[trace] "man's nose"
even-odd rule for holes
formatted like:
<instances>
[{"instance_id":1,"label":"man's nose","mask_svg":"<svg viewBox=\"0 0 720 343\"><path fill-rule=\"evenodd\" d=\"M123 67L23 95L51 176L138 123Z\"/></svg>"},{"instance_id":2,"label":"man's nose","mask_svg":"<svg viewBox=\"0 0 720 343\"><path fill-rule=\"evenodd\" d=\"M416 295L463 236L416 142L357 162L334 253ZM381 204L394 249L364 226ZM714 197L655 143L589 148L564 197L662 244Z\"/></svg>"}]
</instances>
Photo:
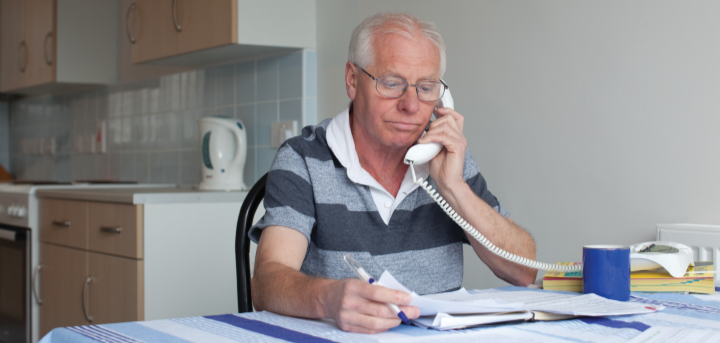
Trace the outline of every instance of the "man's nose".
<instances>
[{"instance_id":1,"label":"man's nose","mask_svg":"<svg viewBox=\"0 0 720 343\"><path fill-rule=\"evenodd\" d=\"M405 113L413 114L418 111L419 107L419 103L420 101L418 97L416 88L410 84L405 92L399 99L398 106L398 110L402 112L407 112Z\"/></svg>"}]
</instances>

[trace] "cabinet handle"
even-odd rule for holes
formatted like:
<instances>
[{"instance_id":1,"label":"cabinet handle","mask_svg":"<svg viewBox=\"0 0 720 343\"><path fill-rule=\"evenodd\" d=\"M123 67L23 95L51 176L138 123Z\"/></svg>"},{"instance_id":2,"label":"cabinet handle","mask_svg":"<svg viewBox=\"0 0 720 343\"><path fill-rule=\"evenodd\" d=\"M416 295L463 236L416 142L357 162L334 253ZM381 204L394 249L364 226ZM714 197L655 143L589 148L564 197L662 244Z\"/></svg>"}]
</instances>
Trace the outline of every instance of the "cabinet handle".
<instances>
[{"instance_id":1,"label":"cabinet handle","mask_svg":"<svg viewBox=\"0 0 720 343\"><path fill-rule=\"evenodd\" d=\"M88 286L92 281L92 277L88 276L84 283L82 295L82 309L86 320L90 323L92 323L93 319L93 317L88 315L88 311L86 308L86 304L87 290Z\"/></svg>"},{"instance_id":2,"label":"cabinet handle","mask_svg":"<svg viewBox=\"0 0 720 343\"><path fill-rule=\"evenodd\" d=\"M131 12L134 12L136 8L136 4L133 2L129 7L126 14L126 32L129 40L133 45L136 41L136 39L132 34L130 28L129 21Z\"/></svg>"},{"instance_id":3,"label":"cabinet handle","mask_svg":"<svg viewBox=\"0 0 720 343\"><path fill-rule=\"evenodd\" d=\"M177 0L172 0L172 12L173 22L176 30L179 32L182 30L182 26L178 23L177 16L177 4L176 6Z\"/></svg>"},{"instance_id":4,"label":"cabinet handle","mask_svg":"<svg viewBox=\"0 0 720 343\"><path fill-rule=\"evenodd\" d=\"M22 49L22 56L18 61L18 67L20 71L20 72L24 73L26 66L27 52L27 48L25 40L22 40L19 45L18 48L18 55L20 55Z\"/></svg>"},{"instance_id":5,"label":"cabinet handle","mask_svg":"<svg viewBox=\"0 0 720 343\"><path fill-rule=\"evenodd\" d=\"M119 227L102 226L98 229L103 232L114 233L120 234L123 228Z\"/></svg>"},{"instance_id":6,"label":"cabinet handle","mask_svg":"<svg viewBox=\"0 0 720 343\"><path fill-rule=\"evenodd\" d=\"M53 220L52 223L52 225L62 227L70 227L71 224L70 221L64 220L66 221L60 220Z\"/></svg>"},{"instance_id":7,"label":"cabinet handle","mask_svg":"<svg viewBox=\"0 0 720 343\"><path fill-rule=\"evenodd\" d=\"M48 66L52 66L52 62L51 58L48 57L48 51L47 44L49 39L53 37L53 33L52 32L48 32L45 37L44 46L44 55L45 61Z\"/></svg>"},{"instance_id":8,"label":"cabinet handle","mask_svg":"<svg viewBox=\"0 0 720 343\"><path fill-rule=\"evenodd\" d=\"M39 272L42 268L42 264L38 264L34 269L32 278L31 283L32 281L32 288L33 294L38 304L42 306L43 302L39 295L37 288L37 277Z\"/></svg>"}]
</instances>

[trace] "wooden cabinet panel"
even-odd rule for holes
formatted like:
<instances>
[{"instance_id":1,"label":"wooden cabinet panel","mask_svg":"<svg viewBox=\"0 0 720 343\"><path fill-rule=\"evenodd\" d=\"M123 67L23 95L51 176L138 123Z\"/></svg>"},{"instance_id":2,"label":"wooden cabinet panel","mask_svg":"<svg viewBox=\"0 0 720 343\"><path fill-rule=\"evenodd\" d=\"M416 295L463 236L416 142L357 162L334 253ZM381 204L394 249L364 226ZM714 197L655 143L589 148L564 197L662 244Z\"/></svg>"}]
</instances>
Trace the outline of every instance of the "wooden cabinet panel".
<instances>
[{"instance_id":1,"label":"wooden cabinet panel","mask_svg":"<svg viewBox=\"0 0 720 343\"><path fill-rule=\"evenodd\" d=\"M143 253L142 206L106 203L99 203L91 202L89 205L89 223L88 227L89 245L89 250L134 258L142 258Z\"/></svg>"},{"instance_id":2,"label":"wooden cabinet panel","mask_svg":"<svg viewBox=\"0 0 720 343\"><path fill-rule=\"evenodd\" d=\"M93 324L133 321L144 320L143 275L143 261L89 252L89 269L92 281L89 293L89 315L93 317Z\"/></svg>"},{"instance_id":3,"label":"wooden cabinet panel","mask_svg":"<svg viewBox=\"0 0 720 343\"><path fill-rule=\"evenodd\" d=\"M55 64L55 17L56 4L55 0L26 0L25 5L26 16L25 37L27 41L27 68L25 72L25 85L26 87L49 83L55 81Z\"/></svg>"},{"instance_id":4,"label":"wooden cabinet panel","mask_svg":"<svg viewBox=\"0 0 720 343\"><path fill-rule=\"evenodd\" d=\"M42 301L40 308L40 336L42 337L54 328L59 327L83 325L88 324L84 316L82 306L82 300L84 283L87 277L87 252L71 248L62 247L49 244L41 243L41 250L40 263L42 267L39 275L40 281L40 297Z\"/></svg>"},{"instance_id":5,"label":"wooden cabinet panel","mask_svg":"<svg viewBox=\"0 0 720 343\"><path fill-rule=\"evenodd\" d=\"M130 11L130 16L129 21L133 27L130 28L131 33L134 33L136 41L131 52L132 56L131 58L134 63L156 59L162 57L176 54L178 50L178 37L177 32L173 23L173 0L137 0L135 11Z\"/></svg>"},{"instance_id":6,"label":"wooden cabinet panel","mask_svg":"<svg viewBox=\"0 0 720 343\"><path fill-rule=\"evenodd\" d=\"M211 2L190 0L174 0L176 3L176 13L177 21L181 28L179 32L178 53L185 53L235 43L237 42L237 0L215 0Z\"/></svg>"},{"instance_id":7,"label":"wooden cabinet panel","mask_svg":"<svg viewBox=\"0 0 720 343\"><path fill-rule=\"evenodd\" d=\"M87 249L87 204L83 202L67 200L45 199L40 199L40 210L39 237L40 241L73 247L81 249Z\"/></svg>"},{"instance_id":8,"label":"wooden cabinet panel","mask_svg":"<svg viewBox=\"0 0 720 343\"><path fill-rule=\"evenodd\" d=\"M0 58L0 91L4 92L12 89L21 88L24 84L24 70L27 64L27 44L24 37L24 0L2 0L0 3L0 51L2 51L2 58Z\"/></svg>"}]
</instances>

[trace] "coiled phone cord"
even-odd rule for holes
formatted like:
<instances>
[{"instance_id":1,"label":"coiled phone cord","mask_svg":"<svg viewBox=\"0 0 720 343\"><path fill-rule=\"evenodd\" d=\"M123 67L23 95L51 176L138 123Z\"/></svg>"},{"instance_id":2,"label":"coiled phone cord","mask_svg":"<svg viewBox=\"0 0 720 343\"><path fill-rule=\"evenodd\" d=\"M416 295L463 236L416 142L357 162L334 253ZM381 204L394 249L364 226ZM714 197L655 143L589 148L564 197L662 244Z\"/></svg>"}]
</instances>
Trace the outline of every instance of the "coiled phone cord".
<instances>
[{"instance_id":1,"label":"coiled phone cord","mask_svg":"<svg viewBox=\"0 0 720 343\"><path fill-rule=\"evenodd\" d=\"M466 232L490 251L499 256L509 261L539 270L549 271L572 272L582 271L582 265L564 265L544 263L536 261L510 253L498 247L491 242L458 214L454 210L432 186L426 181L421 178L416 177L412 161L408 161L412 172L414 183L422 187L445 212L450 217Z\"/></svg>"}]
</instances>

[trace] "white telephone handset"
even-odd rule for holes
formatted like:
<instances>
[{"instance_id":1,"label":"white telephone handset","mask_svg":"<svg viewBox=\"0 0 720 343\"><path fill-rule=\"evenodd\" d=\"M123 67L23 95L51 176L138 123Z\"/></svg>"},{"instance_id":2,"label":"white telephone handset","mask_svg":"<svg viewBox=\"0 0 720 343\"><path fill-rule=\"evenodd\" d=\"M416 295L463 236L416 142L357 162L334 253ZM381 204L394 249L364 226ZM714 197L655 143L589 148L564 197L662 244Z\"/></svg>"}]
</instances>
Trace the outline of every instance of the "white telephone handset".
<instances>
[{"instance_id":1,"label":"white telephone handset","mask_svg":"<svg viewBox=\"0 0 720 343\"><path fill-rule=\"evenodd\" d=\"M415 164L423 164L428 162L436 156L442 149L443 145L439 143L431 142L432 143L418 144L411 147L406 154L404 161L408 165L410 160ZM454 108L454 102L450 93L449 89L446 89L444 94L441 99L437 101L436 107L433 113L437 116L437 108L447 107Z\"/></svg>"},{"instance_id":2,"label":"white telephone handset","mask_svg":"<svg viewBox=\"0 0 720 343\"><path fill-rule=\"evenodd\" d=\"M512 254L496 246L455 212L449 204L427 182L421 178L417 179L415 175L413 164L423 164L428 162L434 158L444 147L441 143L434 143L418 144L409 149L404 159L404 163L409 164L413 176L414 182L424 189L459 226L475 239L492 252L510 261L532 268L548 271L574 272L583 270L581 265L563 265L543 263L532 260ZM444 95L438 102L437 107L447 107L454 108L454 102L448 89L446 89Z\"/></svg>"}]
</instances>

